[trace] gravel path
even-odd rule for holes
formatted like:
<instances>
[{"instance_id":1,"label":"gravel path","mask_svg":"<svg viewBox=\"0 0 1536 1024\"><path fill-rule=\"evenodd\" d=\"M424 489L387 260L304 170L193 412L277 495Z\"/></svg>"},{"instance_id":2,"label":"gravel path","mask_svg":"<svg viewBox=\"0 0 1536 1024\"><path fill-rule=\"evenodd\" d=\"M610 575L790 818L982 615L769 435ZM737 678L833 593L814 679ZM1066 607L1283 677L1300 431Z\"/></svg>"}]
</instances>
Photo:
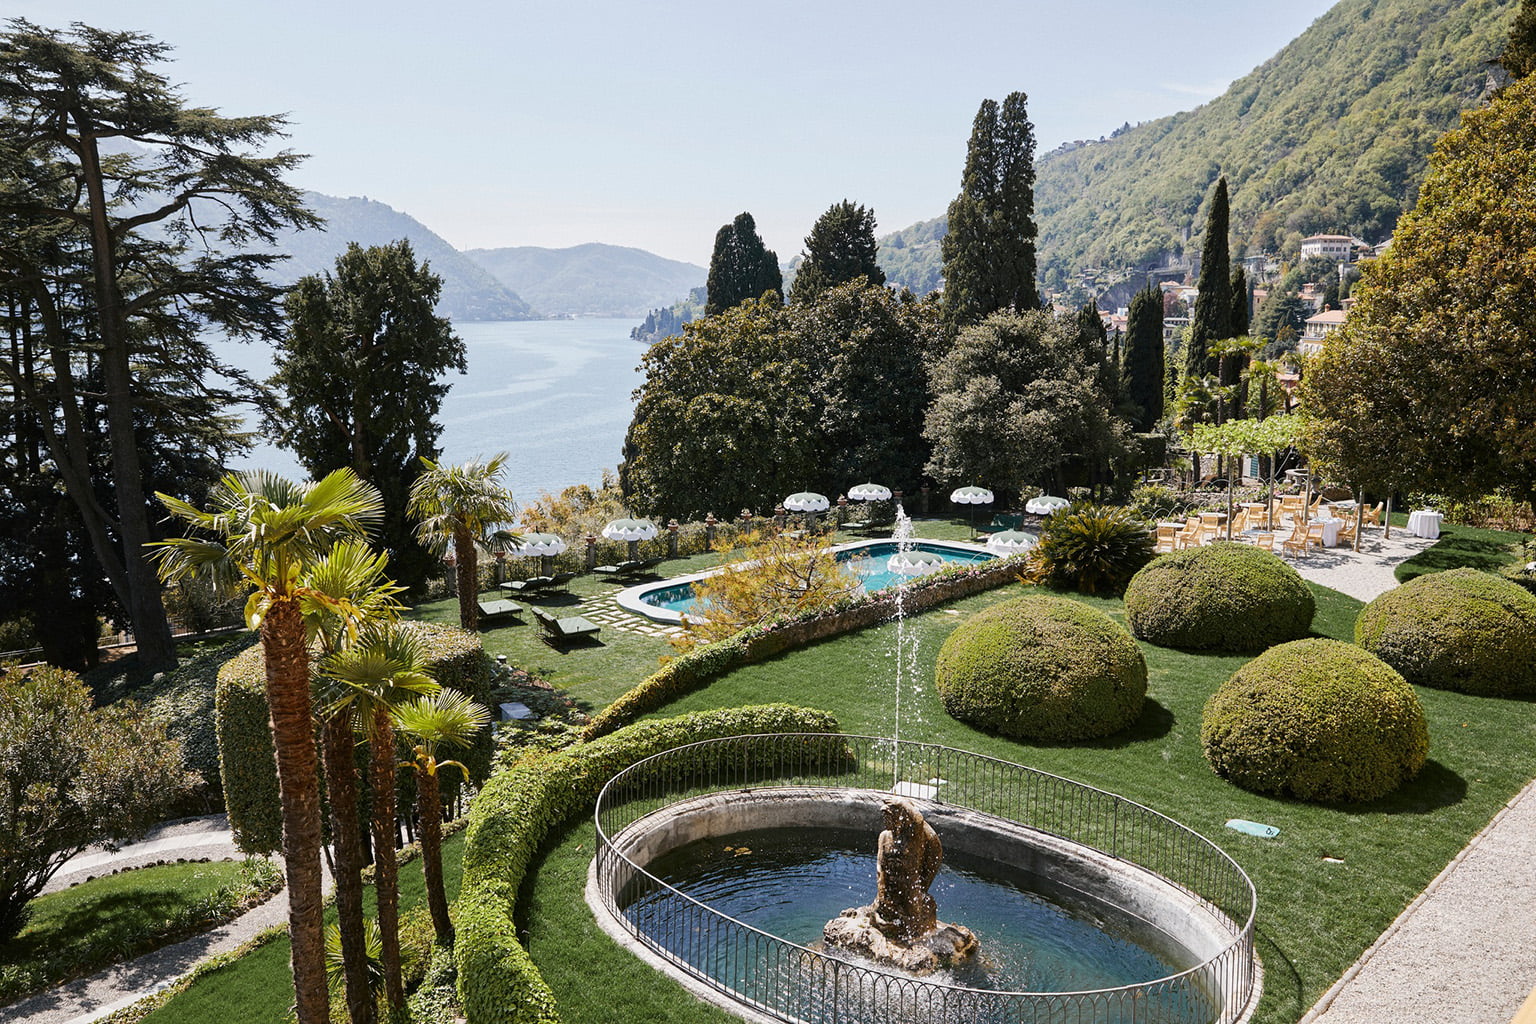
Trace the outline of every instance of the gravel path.
<instances>
[{"instance_id":1,"label":"gravel path","mask_svg":"<svg viewBox=\"0 0 1536 1024\"><path fill-rule=\"evenodd\" d=\"M1433 541L1413 536L1395 527L1391 539L1384 538L1380 530L1367 530L1362 537L1361 551L1357 553L1348 548L1313 549L1306 557L1290 557L1286 559L1306 579L1367 602L1398 585L1394 572L1396 565L1432 545Z\"/></svg>"}]
</instances>

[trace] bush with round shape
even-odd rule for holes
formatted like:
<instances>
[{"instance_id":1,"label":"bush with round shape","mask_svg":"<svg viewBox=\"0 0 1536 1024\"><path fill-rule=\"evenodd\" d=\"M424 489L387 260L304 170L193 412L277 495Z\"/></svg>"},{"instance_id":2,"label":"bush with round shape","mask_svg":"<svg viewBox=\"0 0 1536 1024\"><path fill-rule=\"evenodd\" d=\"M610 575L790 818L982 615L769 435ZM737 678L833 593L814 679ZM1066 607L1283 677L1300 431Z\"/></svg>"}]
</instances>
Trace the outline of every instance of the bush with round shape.
<instances>
[{"instance_id":1,"label":"bush with round shape","mask_svg":"<svg viewBox=\"0 0 1536 1024\"><path fill-rule=\"evenodd\" d=\"M1361 611L1355 622L1355 642L1392 666L1413 684L1486 696L1526 696L1536 694L1536 596L1506 579L1467 567L1418 577L1376 598Z\"/></svg>"},{"instance_id":2,"label":"bush with round shape","mask_svg":"<svg viewBox=\"0 0 1536 1024\"><path fill-rule=\"evenodd\" d=\"M1031 740L1066 741L1103 737L1124 729L1139 717L1146 696L1147 670L1141 651L1126 630L1103 613L1074 600L1042 595L1008 600L980 612L956 628L946 640L937 658L936 687L947 713L960 720L1008 736Z\"/></svg>"},{"instance_id":3,"label":"bush with round shape","mask_svg":"<svg viewBox=\"0 0 1536 1024\"><path fill-rule=\"evenodd\" d=\"M1353 645L1331 639L1306 639L1273 647L1237 670L1205 704L1200 733L1205 757L1218 775L1250 791L1329 803L1353 803L1376 799L1393 791L1420 772L1428 752L1428 732L1422 707L1412 687L1388 664Z\"/></svg>"},{"instance_id":4,"label":"bush with round shape","mask_svg":"<svg viewBox=\"0 0 1536 1024\"><path fill-rule=\"evenodd\" d=\"M1161 555L1134 576L1125 592L1126 620L1134 636L1159 646L1190 650L1257 652L1280 643L1308 636L1316 607L1313 593L1297 572L1273 553L1237 543L1218 543Z\"/></svg>"}]
</instances>

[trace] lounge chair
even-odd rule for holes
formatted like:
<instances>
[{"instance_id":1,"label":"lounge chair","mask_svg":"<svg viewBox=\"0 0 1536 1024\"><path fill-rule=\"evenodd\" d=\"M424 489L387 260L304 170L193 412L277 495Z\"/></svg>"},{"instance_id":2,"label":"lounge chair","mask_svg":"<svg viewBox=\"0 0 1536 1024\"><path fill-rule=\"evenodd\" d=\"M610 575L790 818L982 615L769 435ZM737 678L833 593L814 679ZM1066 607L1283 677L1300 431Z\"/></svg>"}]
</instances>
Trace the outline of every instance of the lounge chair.
<instances>
[{"instance_id":1,"label":"lounge chair","mask_svg":"<svg viewBox=\"0 0 1536 1024\"><path fill-rule=\"evenodd\" d=\"M523 594L543 590L553 585L555 577L549 576L536 576L525 579L508 581L499 585L501 589L514 593Z\"/></svg>"},{"instance_id":2,"label":"lounge chair","mask_svg":"<svg viewBox=\"0 0 1536 1024\"><path fill-rule=\"evenodd\" d=\"M478 600L479 619L484 620L489 620L502 617L514 617L523 610L523 606L512 601L504 599Z\"/></svg>"},{"instance_id":3,"label":"lounge chair","mask_svg":"<svg viewBox=\"0 0 1536 1024\"><path fill-rule=\"evenodd\" d=\"M542 638L553 646L557 647L566 642L587 637L595 637L600 631L600 626L580 616L557 618L545 609L534 607L530 610L541 627Z\"/></svg>"}]
</instances>

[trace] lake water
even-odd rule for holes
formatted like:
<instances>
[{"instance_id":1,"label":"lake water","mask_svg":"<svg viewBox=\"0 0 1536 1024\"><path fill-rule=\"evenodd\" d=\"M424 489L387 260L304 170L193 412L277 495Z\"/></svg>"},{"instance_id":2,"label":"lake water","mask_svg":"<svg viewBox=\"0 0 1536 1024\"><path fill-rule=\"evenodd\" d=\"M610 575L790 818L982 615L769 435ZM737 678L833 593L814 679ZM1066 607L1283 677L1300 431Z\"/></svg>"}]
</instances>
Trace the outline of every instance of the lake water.
<instances>
[{"instance_id":1,"label":"lake water","mask_svg":"<svg viewBox=\"0 0 1536 1024\"><path fill-rule=\"evenodd\" d=\"M644 381L638 367L646 347L628 338L634 319L595 319L456 323L453 327L466 344L468 372L448 376L451 386L437 418L443 425L440 443L445 461L459 463L507 450L510 456L506 478L520 504L577 483L598 484L603 468L616 468L633 409L632 392ZM222 359L263 379L273 373L270 347L222 341L213 346ZM231 469L266 468L298 478L303 474L294 456L272 444L261 444L248 457L231 462Z\"/></svg>"}]
</instances>

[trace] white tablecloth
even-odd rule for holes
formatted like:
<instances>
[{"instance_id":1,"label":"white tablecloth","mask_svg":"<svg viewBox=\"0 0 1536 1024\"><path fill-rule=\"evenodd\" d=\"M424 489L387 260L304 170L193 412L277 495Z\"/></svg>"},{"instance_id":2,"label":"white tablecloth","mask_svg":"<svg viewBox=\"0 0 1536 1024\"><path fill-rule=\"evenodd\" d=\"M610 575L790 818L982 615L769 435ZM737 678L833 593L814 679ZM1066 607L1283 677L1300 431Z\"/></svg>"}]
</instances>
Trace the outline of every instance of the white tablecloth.
<instances>
[{"instance_id":1,"label":"white tablecloth","mask_svg":"<svg viewBox=\"0 0 1536 1024\"><path fill-rule=\"evenodd\" d=\"M1410 534L1429 539L1435 539L1439 538L1442 514L1432 510L1414 510L1409 516L1407 530Z\"/></svg>"},{"instance_id":2,"label":"white tablecloth","mask_svg":"<svg viewBox=\"0 0 1536 1024\"><path fill-rule=\"evenodd\" d=\"M1310 523L1321 525L1325 547L1333 547L1337 545L1339 529L1344 525L1344 520L1337 518L1313 518Z\"/></svg>"}]
</instances>

